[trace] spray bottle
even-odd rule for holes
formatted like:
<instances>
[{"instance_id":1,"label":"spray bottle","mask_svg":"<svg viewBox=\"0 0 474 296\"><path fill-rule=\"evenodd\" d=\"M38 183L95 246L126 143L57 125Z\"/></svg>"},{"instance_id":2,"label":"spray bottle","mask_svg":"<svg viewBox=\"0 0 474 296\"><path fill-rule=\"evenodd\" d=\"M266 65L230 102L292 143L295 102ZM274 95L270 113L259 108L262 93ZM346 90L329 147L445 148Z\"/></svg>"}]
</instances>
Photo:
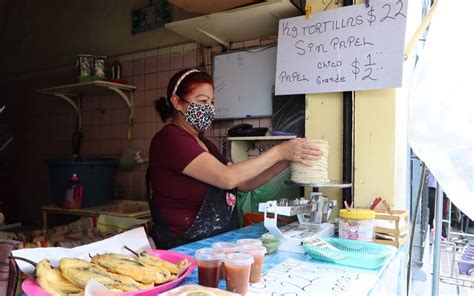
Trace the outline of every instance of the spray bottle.
<instances>
[{"instance_id":1,"label":"spray bottle","mask_svg":"<svg viewBox=\"0 0 474 296\"><path fill-rule=\"evenodd\" d=\"M79 183L79 179L77 175L73 174L70 179L70 183L71 181L70 187L66 189L65 193L65 197L63 205L64 208L69 209L76 209L81 207L82 200L83 194L83 185Z\"/></svg>"}]
</instances>

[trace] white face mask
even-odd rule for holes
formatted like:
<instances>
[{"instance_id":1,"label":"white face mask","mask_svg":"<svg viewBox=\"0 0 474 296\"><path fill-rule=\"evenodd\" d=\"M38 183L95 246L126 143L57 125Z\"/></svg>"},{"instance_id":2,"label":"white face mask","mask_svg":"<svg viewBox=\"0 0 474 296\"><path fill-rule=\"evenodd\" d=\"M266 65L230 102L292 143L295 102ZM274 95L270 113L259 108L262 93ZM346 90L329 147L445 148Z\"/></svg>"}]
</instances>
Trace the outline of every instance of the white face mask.
<instances>
[{"instance_id":1,"label":"white face mask","mask_svg":"<svg viewBox=\"0 0 474 296\"><path fill-rule=\"evenodd\" d=\"M207 130L212 123L215 118L216 114L215 108L213 105L199 104L194 103L190 102L186 110L183 114L185 120L198 132L203 132Z\"/></svg>"}]
</instances>

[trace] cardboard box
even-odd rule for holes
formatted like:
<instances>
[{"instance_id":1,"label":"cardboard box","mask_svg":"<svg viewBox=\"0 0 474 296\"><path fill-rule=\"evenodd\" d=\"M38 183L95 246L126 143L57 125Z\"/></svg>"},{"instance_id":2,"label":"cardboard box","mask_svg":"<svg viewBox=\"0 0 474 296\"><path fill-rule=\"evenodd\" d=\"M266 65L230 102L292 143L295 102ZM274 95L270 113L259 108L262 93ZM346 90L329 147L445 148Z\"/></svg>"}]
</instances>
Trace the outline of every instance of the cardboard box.
<instances>
[{"instance_id":1,"label":"cardboard box","mask_svg":"<svg viewBox=\"0 0 474 296\"><path fill-rule=\"evenodd\" d=\"M224 1L220 0L202 0L198 1L192 0L168 0L168 2L186 11L194 13L206 14L210 14L223 11L234 8L251 4L262 2L264 1L259 0L228 0Z\"/></svg>"}]
</instances>

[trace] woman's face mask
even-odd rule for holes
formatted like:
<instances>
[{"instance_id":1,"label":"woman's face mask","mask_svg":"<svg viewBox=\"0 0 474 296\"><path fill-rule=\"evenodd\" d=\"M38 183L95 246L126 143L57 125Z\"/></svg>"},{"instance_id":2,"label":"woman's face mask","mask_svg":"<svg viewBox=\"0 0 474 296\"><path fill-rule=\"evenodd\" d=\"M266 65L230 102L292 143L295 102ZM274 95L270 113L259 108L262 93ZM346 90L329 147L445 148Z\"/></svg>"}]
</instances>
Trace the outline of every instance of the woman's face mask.
<instances>
[{"instance_id":1,"label":"woman's face mask","mask_svg":"<svg viewBox=\"0 0 474 296\"><path fill-rule=\"evenodd\" d=\"M186 111L183 114L185 120L198 132L203 132L207 130L215 118L216 114L215 108L213 105L201 104L197 104L193 102L190 102L187 107Z\"/></svg>"}]
</instances>

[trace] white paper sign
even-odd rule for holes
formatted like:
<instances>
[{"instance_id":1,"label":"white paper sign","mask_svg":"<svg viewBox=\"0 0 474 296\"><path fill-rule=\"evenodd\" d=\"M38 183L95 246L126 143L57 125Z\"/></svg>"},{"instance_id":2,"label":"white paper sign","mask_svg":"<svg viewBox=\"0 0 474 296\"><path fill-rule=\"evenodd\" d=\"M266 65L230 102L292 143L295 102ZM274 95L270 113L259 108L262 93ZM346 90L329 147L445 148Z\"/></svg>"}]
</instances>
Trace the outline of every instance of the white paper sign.
<instances>
[{"instance_id":1,"label":"white paper sign","mask_svg":"<svg viewBox=\"0 0 474 296\"><path fill-rule=\"evenodd\" d=\"M402 77L405 31L408 0L379 0L370 2L370 7L361 4L314 13L309 21L302 16L280 20L279 25L275 93L278 95L313 93L359 90L378 89L401 86Z\"/></svg>"},{"instance_id":2,"label":"white paper sign","mask_svg":"<svg viewBox=\"0 0 474 296\"><path fill-rule=\"evenodd\" d=\"M248 295L262 294L267 295L308 295L347 296L367 295L371 288L375 285L378 275L377 271L366 270L328 264L320 263L316 261L306 262L288 259L278 265L262 275L262 280L258 283L250 284Z\"/></svg>"}]
</instances>

